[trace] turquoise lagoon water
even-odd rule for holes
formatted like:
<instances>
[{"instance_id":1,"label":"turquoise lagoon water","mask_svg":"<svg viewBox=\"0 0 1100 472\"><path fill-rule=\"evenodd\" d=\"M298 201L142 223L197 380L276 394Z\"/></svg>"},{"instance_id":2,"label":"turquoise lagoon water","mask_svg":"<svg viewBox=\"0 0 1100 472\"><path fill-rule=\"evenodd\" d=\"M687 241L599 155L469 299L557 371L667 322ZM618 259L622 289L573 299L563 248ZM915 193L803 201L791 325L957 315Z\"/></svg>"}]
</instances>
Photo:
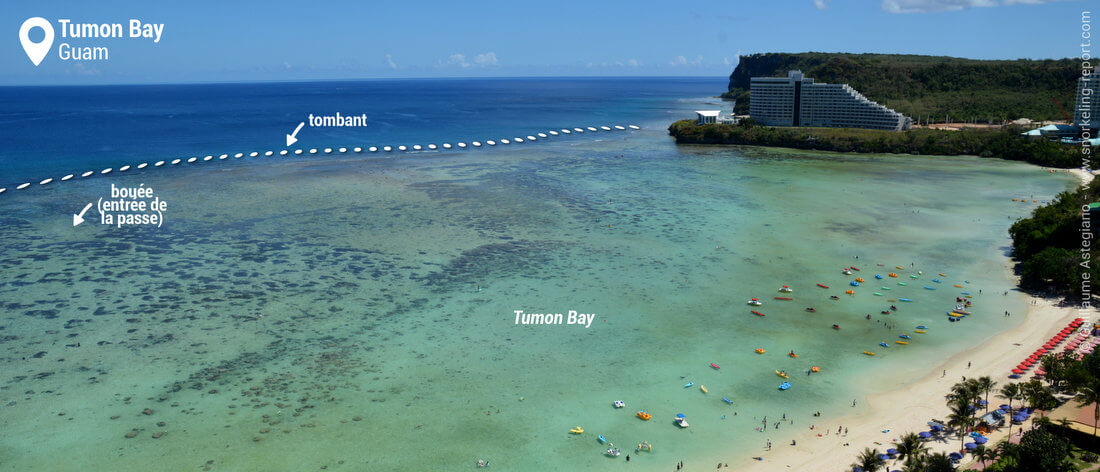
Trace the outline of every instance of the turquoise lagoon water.
<instances>
[{"instance_id":1,"label":"turquoise lagoon water","mask_svg":"<svg viewBox=\"0 0 1100 472\"><path fill-rule=\"evenodd\" d=\"M822 410L825 420L853 411L850 401L927 371L929 364L1012 326L1024 306L1003 270L1009 224L1035 206L1011 197L1046 199L1072 185L1070 177L1017 163L972 158L846 155L746 148L675 146L661 128L478 151L412 154L387 158L281 159L246 165L208 165L68 183L0 198L4 276L0 288L2 353L0 469L26 470L469 470L480 457L505 470L603 470L609 466L597 433L630 452L636 470L665 470L681 460L718 456L731 464L761 453L766 438L778 444ZM103 194L110 183L152 186L170 205L163 228L121 230L90 223L72 229L70 213ZM533 312L596 312L593 326L515 326L515 309ZM963 280L975 294L975 314L956 324L945 319ZM797 426L759 434L755 418L787 413ZM878 315L890 302L871 294L885 285L890 295L913 298L892 315ZM931 328L907 346L878 347L921 323ZM869 282L847 297L849 264ZM779 394L777 368L791 373L793 388ZM794 288L791 302L772 300L782 283ZM763 318L750 314L749 297L764 299ZM644 439L655 445L653 453L634 454L632 446ZM685 413L692 426L682 431L670 421L676 413ZM873 280L904 265L900 279ZM642 408L655 415L648 423L633 417ZM811 364L823 371L807 377Z\"/></svg>"}]
</instances>

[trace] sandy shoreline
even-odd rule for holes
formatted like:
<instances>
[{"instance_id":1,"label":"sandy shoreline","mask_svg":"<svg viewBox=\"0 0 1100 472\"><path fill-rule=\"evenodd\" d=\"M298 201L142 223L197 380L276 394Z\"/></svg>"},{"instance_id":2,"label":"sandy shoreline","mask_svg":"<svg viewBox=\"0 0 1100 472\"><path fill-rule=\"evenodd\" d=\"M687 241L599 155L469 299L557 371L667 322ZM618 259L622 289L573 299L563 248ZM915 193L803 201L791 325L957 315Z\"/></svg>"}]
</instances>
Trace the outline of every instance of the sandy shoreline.
<instances>
[{"instance_id":1,"label":"sandy shoreline","mask_svg":"<svg viewBox=\"0 0 1100 472\"><path fill-rule=\"evenodd\" d=\"M981 345L961 352L930 369L927 375L883 393L867 396L859 413L832 418L826 415L813 430L806 429L794 437L798 445L777 442L770 451L760 453L764 460L737 464L736 470L766 471L781 470L824 470L839 471L848 469L865 447L873 447L884 453L903 434L928 430L927 422L932 418L947 419L949 412L944 397L952 385L966 377L988 376L997 382L997 389L1010 381L1007 376L1017 364L1076 317L1099 320L1097 310L1082 310L1076 307L1057 307L1059 300L1026 296L1027 310L1024 321L1015 327L997 334ZM931 452L950 452L958 450L960 443L957 439L926 442ZM1068 170L1086 184L1092 180L1093 174L1080 169ZM989 437L992 444L1006 437L1007 428L1001 428ZM1006 274L1015 281L1011 261L1005 261ZM992 406L1006 402L992 393L989 400ZM835 431L840 424L848 429L848 434L838 436ZM831 434L818 437L827 431Z\"/></svg>"}]
</instances>

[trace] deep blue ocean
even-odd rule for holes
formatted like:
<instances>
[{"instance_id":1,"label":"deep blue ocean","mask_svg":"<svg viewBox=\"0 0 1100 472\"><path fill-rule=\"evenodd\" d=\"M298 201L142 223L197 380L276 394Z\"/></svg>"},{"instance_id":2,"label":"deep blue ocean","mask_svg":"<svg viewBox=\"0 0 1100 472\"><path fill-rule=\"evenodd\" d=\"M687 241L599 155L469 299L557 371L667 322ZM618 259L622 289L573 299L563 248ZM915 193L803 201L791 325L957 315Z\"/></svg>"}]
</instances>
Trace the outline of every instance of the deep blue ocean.
<instances>
[{"instance_id":1,"label":"deep blue ocean","mask_svg":"<svg viewBox=\"0 0 1100 472\"><path fill-rule=\"evenodd\" d=\"M285 149L285 136L310 115L367 115L367 128L303 128L298 135L300 147L406 145L508 138L564 127L615 125L663 126L685 116L672 116L667 102L684 97L709 97L725 91L725 77L706 78L550 78L371 80L294 83L261 83L0 88L0 187L101 168L151 161L230 153Z\"/></svg>"}]
</instances>

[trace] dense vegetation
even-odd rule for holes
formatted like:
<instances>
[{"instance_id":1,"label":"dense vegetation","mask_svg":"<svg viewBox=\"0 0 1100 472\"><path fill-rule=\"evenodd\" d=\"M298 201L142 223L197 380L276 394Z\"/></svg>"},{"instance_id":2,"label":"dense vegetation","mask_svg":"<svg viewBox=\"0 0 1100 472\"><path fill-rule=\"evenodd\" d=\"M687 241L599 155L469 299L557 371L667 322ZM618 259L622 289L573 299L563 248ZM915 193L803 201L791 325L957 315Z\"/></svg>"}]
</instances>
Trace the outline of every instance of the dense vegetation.
<instances>
[{"instance_id":1,"label":"dense vegetation","mask_svg":"<svg viewBox=\"0 0 1100 472\"><path fill-rule=\"evenodd\" d=\"M1080 75L1080 63L1072 59L1046 60L980 60L935 56L833 53L771 53L743 56L730 77L729 90L723 97L736 99L736 112L742 114L748 114L750 79L755 76L786 76L787 70L796 69L819 82L849 84L868 98L922 122L930 117L933 122L943 122L948 115L953 122L977 120L983 122L1029 118L1037 120L1061 120L1065 117L1054 100L1058 100L1064 110L1072 116L1077 79Z\"/></svg>"},{"instance_id":2,"label":"dense vegetation","mask_svg":"<svg viewBox=\"0 0 1100 472\"><path fill-rule=\"evenodd\" d=\"M1081 166L1081 151L1076 147L1040 139L1032 140L1019 136L1023 129L1012 127L993 129L966 129L953 131L916 128L903 132L839 128L775 127L756 126L750 118L736 125L722 124L697 125L693 120L678 121L670 126L669 131L678 143L755 145L826 151L932 155L974 155L1022 161L1050 167L1072 168Z\"/></svg>"},{"instance_id":3,"label":"dense vegetation","mask_svg":"<svg viewBox=\"0 0 1100 472\"><path fill-rule=\"evenodd\" d=\"M1091 260L1083 260L1081 251L1082 239L1082 207L1092 202L1100 201L1100 181L1094 180L1089 185L1081 187L1074 191L1061 193L1051 204L1037 208L1029 218L1018 221L1010 228L1013 244L1014 256L1020 264L1021 287L1034 290L1053 290L1059 293L1082 296L1081 283L1087 272L1090 281L1097 280L1100 272Z\"/></svg>"}]
</instances>

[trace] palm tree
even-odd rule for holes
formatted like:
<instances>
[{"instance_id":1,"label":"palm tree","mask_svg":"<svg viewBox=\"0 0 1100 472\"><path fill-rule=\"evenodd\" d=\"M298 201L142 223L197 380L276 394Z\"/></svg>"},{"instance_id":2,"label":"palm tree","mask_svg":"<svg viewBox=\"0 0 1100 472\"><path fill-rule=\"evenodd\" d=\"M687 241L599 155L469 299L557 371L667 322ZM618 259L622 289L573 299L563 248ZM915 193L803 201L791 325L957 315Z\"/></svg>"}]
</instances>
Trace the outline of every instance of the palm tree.
<instances>
[{"instance_id":1,"label":"palm tree","mask_svg":"<svg viewBox=\"0 0 1100 472\"><path fill-rule=\"evenodd\" d=\"M996 461L998 455L995 448L987 448L983 445L978 445L973 452L974 456L981 462L984 468L987 462Z\"/></svg>"},{"instance_id":2,"label":"palm tree","mask_svg":"<svg viewBox=\"0 0 1100 472\"><path fill-rule=\"evenodd\" d=\"M857 462L852 464L852 466L860 468L866 472L874 472L885 465L885 461L879 458L880 452L875 449L865 448L859 455L857 458Z\"/></svg>"},{"instance_id":3,"label":"palm tree","mask_svg":"<svg viewBox=\"0 0 1100 472\"><path fill-rule=\"evenodd\" d=\"M1097 435L1097 427L1100 422L1100 379L1090 378L1086 384L1081 386L1075 399L1081 406L1092 404L1094 405L1094 430L1093 435Z\"/></svg>"},{"instance_id":4,"label":"palm tree","mask_svg":"<svg viewBox=\"0 0 1100 472\"><path fill-rule=\"evenodd\" d=\"M970 411L972 406L968 403L956 403L951 405L952 411L948 418L948 426L953 428L960 439L960 448L962 448L966 433L972 425L973 420Z\"/></svg>"},{"instance_id":5,"label":"palm tree","mask_svg":"<svg viewBox=\"0 0 1100 472\"><path fill-rule=\"evenodd\" d=\"M898 451L898 460L904 460L907 466L911 465L916 462L926 452L927 448L924 443L917 434L911 432L902 436L899 441L894 444Z\"/></svg>"},{"instance_id":6,"label":"palm tree","mask_svg":"<svg viewBox=\"0 0 1100 472\"><path fill-rule=\"evenodd\" d=\"M920 470L923 472L952 472L955 470L953 465L947 455L941 452L929 455L923 469Z\"/></svg>"},{"instance_id":7,"label":"palm tree","mask_svg":"<svg viewBox=\"0 0 1100 472\"><path fill-rule=\"evenodd\" d=\"M985 398L986 406L987 413L989 409L988 397L989 393L993 391L997 383L987 376L983 376L976 380L975 385L978 391L984 394Z\"/></svg>"},{"instance_id":8,"label":"palm tree","mask_svg":"<svg viewBox=\"0 0 1100 472\"><path fill-rule=\"evenodd\" d=\"M1010 383L1003 386L998 395L1002 398L1006 398L1009 403L1009 409L1012 410L1012 400L1020 396L1020 385L1017 383ZM1007 422L1009 426L1008 437L1011 438L1012 421L1011 418L1012 411L1008 412L1009 417Z\"/></svg>"}]
</instances>

